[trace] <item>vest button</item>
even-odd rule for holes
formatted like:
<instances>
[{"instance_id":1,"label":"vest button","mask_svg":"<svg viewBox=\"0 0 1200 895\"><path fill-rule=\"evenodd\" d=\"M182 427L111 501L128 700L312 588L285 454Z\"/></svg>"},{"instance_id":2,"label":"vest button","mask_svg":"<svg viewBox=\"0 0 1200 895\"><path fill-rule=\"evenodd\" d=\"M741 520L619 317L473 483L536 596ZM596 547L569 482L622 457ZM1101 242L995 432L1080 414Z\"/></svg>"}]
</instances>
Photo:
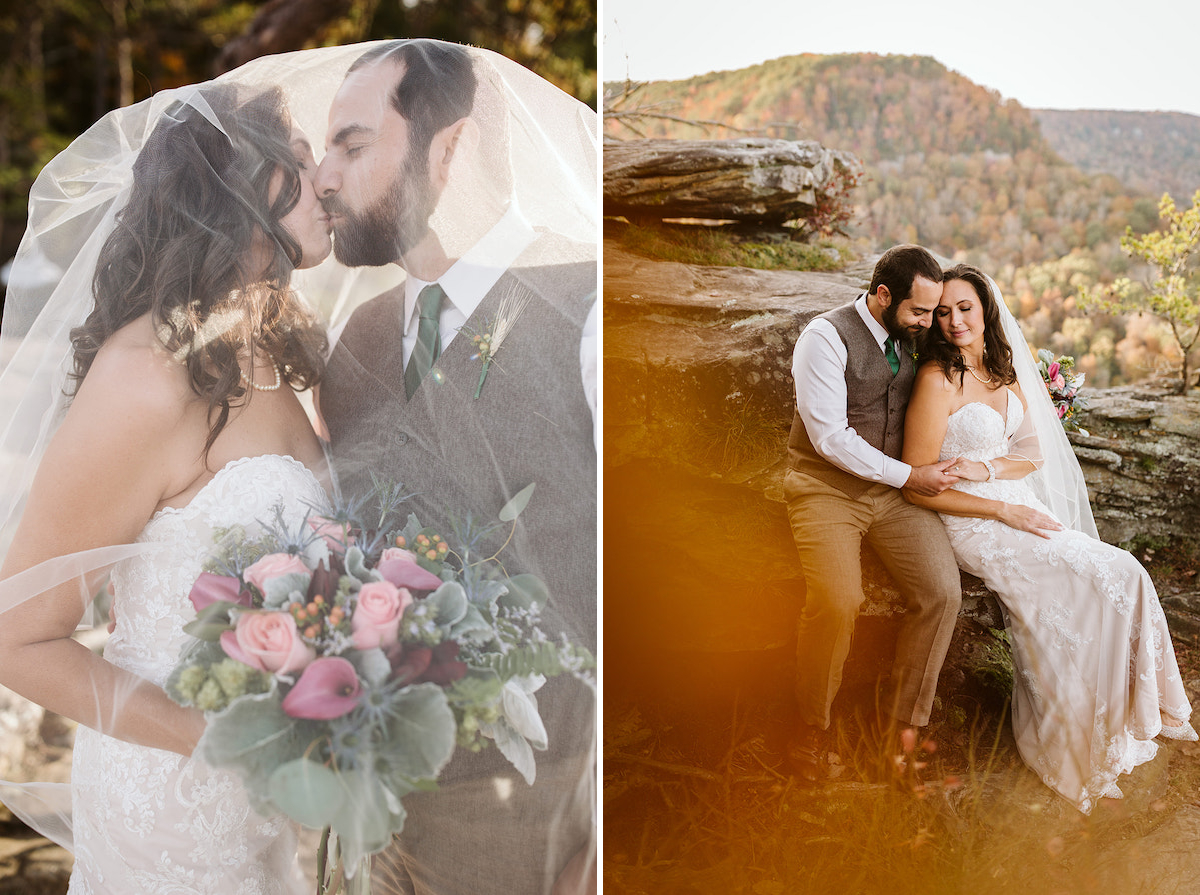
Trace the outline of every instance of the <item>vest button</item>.
<instances>
[{"instance_id":1,"label":"vest button","mask_svg":"<svg viewBox=\"0 0 1200 895\"><path fill-rule=\"evenodd\" d=\"M409 439L407 432L398 432L394 439L396 444L402 447L406 445Z\"/></svg>"}]
</instances>

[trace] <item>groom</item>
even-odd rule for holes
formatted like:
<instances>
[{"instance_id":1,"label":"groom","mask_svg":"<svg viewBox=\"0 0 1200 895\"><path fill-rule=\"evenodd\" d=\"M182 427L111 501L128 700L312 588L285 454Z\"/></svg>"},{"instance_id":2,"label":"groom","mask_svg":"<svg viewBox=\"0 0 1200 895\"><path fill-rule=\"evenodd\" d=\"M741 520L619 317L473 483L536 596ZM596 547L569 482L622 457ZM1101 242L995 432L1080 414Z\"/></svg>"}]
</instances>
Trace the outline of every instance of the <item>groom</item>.
<instances>
[{"instance_id":1,"label":"groom","mask_svg":"<svg viewBox=\"0 0 1200 895\"><path fill-rule=\"evenodd\" d=\"M920 246L900 245L886 251L875 266L869 290L851 303L814 318L801 333L792 356L797 405L788 445L788 467L784 487L789 517L806 584L806 602L798 625L795 691L799 720L788 748L789 763L802 780L814 784L825 777L820 732L830 725L830 707L838 691L858 612L863 602L859 547L864 539L872 546L896 582L907 605L893 664L891 714L902 727L927 724L940 671L962 602L959 572L939 516L908 503L898 489L905 487L922 494L935 495L959 480L950 471L955 459L915 468L901 461L905 413L916 369L911 340L930 326L942 292L942 267Z\"/></svg>"},{"instance_id":2,"label":"groom","mask_svg":"<svg viewBox=\"0 0 1200 895\"><path fill-rule=\"evenodd\" d=\"M314 182L335 231L335 254L347 266L398 264L406 273L405 283L356 309L333 351L317 402L343 487L360 491L372 473L403 482L413 511L423 523L445 526L454 517L491 521L512 497L531 483L537 485L507 544L494 544L505 570L539 575L552 595L542 625L596 650L595 248L531 228L514 202L507 106L491 67L459 46L435 42L399 41L368 50L351 68L330 109L327 148ZM552 679L536 694L551 748L537 755L537 780L530 787L495 747L480 753L456 753L433 793L414 793L404 799L408 814L404 833L376 864L375 877L407 892L461 895L595 891L594 696L586 686L566 675ZM485 368L477 340L489 335L495 360Z\"/></svg>"}]
</instances>

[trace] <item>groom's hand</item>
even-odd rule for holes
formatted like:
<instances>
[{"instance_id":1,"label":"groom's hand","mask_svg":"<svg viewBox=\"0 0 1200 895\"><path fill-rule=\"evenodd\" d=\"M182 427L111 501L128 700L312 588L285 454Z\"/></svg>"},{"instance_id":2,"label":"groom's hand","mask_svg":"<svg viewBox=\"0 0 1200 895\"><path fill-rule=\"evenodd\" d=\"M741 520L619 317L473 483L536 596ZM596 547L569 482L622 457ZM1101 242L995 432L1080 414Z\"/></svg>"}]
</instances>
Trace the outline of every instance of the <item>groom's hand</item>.
<instances>
[{"instance_id":1,"label":"groom's hand","mask_svg":"<svg viewBox=\"0 0 1200 895\"><path fill-rule=\"evenodd\" d=\"M959 481L961 476L949 470L960 462L962 458L954 458L922 466L914 466L904 487L916 494L923 496L936 496Z\"/></svg>"}]
</instances>

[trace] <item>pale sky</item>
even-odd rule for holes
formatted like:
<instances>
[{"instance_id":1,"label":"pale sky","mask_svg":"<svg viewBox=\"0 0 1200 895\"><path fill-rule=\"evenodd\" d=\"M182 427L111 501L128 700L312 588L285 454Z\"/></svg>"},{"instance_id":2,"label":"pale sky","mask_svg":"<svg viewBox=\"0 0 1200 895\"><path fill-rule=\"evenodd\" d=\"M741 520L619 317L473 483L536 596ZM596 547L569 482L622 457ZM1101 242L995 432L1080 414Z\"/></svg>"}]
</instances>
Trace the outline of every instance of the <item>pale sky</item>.
<instances>
[{"instance_id":1,"label":"pale sky","mask_svg":"<svg viewBox=\"0 0 1200 895\"><path fill-rule=\"evenodd\" d=\"M712 71L737 69L786 55L866 52L932 56L947 67L1030 108L1180 111L1200 115L1200 55L1194 47L1200 32L1200 1L1186 0L889 0L600 0L603 80L677 80Z\"/></svg>"}]
</instances>

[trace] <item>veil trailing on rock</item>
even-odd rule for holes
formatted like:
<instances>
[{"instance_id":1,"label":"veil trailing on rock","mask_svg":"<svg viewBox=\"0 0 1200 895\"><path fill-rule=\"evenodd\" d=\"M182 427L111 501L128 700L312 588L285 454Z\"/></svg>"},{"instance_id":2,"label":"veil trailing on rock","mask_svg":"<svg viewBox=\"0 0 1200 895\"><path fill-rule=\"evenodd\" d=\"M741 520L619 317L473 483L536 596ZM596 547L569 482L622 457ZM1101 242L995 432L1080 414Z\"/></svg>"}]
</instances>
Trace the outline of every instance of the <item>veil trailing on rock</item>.
<instances>
[{"instance_id":1,"label":"veil trailing on rock","mask_svg":"<svg viewBox=\"0 0 1200 895\"><path fill-rule=\"evenodd\" d=\"M991 277L987 277L998 307L1004 334L1012 350L1014 367L1019 384L1028 404L1025 427L1014 434L1011 445L1012 453L1040 459L1040 468L1029 476L1028 480L1039 498L1066 527L1094 537L1098 536L1082 471L1047 391L1045 384L1019 324L1007 306L997 285ZM1037 437L1030 440L1025 433L1031 431Z\"/></svg>"},{"instance_id":2,"label":"veil trailing on rock","mask_svg":"<svg viewBox=\"0 0 1200 895\"><path fill-rule=\"evenodd\" d=\"M93 308L93 282L106 240L118 225L131 193L136 161L158 126L183 107L206 118L216 130L229 136L229 125L209 101L212 89L228 88L248 97L266 88L281 88L292 125L301 130L321 160L330 105L353 63L373 44L303 51L255 60L204 85L167 90L133 106L110 112L46 166L30 191L29 224L12 268L0 334L0 555L7 553L47 449L70 407L75 356L71 335ZM484 50L469 49L480 87L448 187L432 211L430 223L449 255L465 253L482 228L475 219L481 207L515 210L532 232L574 245L595 267L598 212L598 125L595 112L510 60ZM80 618L99 592L112 565L156 548L135 542L107 544L62 555L0 580L0 627L11 609L53 589L78 591ZM404 272L396 265L350 268L331 257L315 268L294 273L290 287L327 325L332 345L356 308L384 291L403 287ZM71 847L70 792L66 784L0 785L0 797L15 813L59 843ZM572 595L571 633L594 651L595 605L594 575L590 590ZM504 135L501 177L471 167L491 149L492 134ZM510 443L487 443L488 430L476 430L484 454L500 455L515 449ZM486 384L500 394L504 367L511 355L500 354ZM595 460L576 471L591 496L594 521ZM572 784L587 794L594 784L594 770L589 764ZM557 264L551 254L534 255L529 266ZM594 529L587 559L580 566L595 570ZM590 716L573 720L593 738ZM518 551L512 562L521 567L524 559Z\"/></svg>"}]
</instances>

